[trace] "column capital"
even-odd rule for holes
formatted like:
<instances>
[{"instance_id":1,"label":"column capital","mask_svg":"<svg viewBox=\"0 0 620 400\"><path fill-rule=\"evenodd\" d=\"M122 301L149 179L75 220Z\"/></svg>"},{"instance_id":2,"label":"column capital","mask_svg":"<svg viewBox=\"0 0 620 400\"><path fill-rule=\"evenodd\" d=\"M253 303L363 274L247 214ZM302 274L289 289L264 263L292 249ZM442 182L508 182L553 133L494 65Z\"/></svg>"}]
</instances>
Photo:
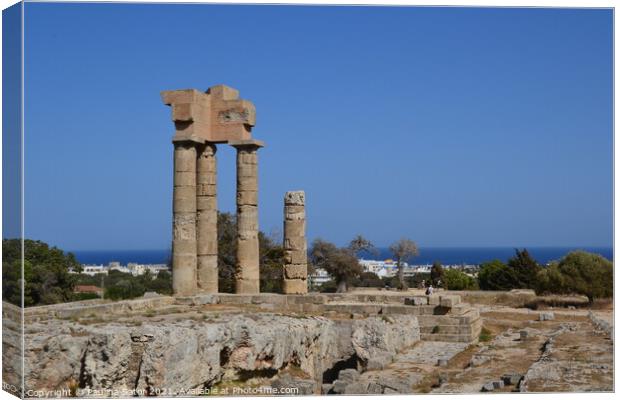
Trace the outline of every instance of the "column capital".
<instances>
[{"instance_id":1,"label":"column capital","mask_svg":"<svg viewBox=\"0 0 620 400\"><path fill-rule=\"evenodd\" d=\"M246 140L239 140L229 141L228 144L238 149L257 149L265 146L264 142L256 139L248 139Z\"/></svg>"}]
</instances>

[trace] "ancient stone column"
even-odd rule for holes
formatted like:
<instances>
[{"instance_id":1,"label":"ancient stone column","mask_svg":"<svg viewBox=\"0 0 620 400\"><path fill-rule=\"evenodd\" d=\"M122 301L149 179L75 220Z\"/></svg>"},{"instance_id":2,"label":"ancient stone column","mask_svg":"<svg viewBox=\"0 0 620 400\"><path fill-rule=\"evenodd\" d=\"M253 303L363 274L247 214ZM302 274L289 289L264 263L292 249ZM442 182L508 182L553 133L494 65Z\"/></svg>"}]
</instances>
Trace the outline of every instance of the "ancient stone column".
<instances>
[{"instance_id":1,"label":"ancient stone column","mask_svg":"<svg viewBox=\"0 0 620 400\"><path fill-rule=\"evenodd\" d=\"M174 145L173 229L172 259L173 267L173 291L175 295L184 296L195 295L197 286L196 282L197 252L196 230L196 143L189 141L176 141Z\"/></svg>"},{"instance_id":2,"label":"ancient stone column","mask_svg":"<svg viewBox=\"0 0 620 400\"><path fill-rule=\"evenodd\" d=\"M259 293L259 252L258 229L258 182L257 159L257 150L263 146L262 142L254 140L230 141L229 143L237 149L237 256L235 274L235 292L247 294Z\"/></svg>"},{"instance_id":3,"label":"ancient stone column","mask_svg":"<svg viewBox=\"0 0 620 400\"><path fill-rule=\"evenodd\" d=\"M305 195L304 191L288 191L284 197L284 261L283 292L286 294L304 294L308 292L307 277L307 244L305 234Z\"/></svg>"},{"instance_id":4,"label":"ancient stone column","mask_svg":"<svg viewBox=\"0 0 620 400\"><path fill-rule=\"evenodd\" d=\"M217 224L217 197L216 182L217 178L216 149L216 145L208 142L205 146L201 146L197 161L197 171L196 175L197 187L196 221L197 231L197 281L198 291L202 293L218 293L218 247Z\"/></svg>"}]
</instances>

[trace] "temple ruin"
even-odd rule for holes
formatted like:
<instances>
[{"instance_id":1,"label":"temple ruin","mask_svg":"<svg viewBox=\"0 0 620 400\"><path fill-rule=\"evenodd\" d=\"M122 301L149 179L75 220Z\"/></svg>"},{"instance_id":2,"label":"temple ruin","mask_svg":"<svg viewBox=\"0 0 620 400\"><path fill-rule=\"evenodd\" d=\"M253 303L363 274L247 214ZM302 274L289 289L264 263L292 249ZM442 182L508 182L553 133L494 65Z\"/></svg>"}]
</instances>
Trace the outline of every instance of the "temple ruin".
<instances>
[{"instance_id":1,"label":"temple ruin","mask_svg":"<svg viewBox=\"0 0 620 400\"><path fill-rule=\"evenodd\" d=\"M204 92L194 89L165 91L161 94L163 103L172 107L172 118L176 131L172 140L174 147L173 226L172 260L173 290L176 296L189 296L201 293L218 293L217 195L217 165L216 158L217 144L228 144L237 150L237 209L237 246L235 276L235 292L241 294L259 294L258 158L257 153L264 143L251 137L251 131L255 123L255 108L251 102L239 98L239 91L224 85L216 85ZM304 196L302 191L300 205L298 195L295 203L291 203L290 221L285 214L285 228L294 233L285 238L285 243L291 244L287 249L288 260L282 275L290 275L295 269L294 278L284 277L285 293L307 293L307 263L306 258Z\"/></svg>"}]
</instances>

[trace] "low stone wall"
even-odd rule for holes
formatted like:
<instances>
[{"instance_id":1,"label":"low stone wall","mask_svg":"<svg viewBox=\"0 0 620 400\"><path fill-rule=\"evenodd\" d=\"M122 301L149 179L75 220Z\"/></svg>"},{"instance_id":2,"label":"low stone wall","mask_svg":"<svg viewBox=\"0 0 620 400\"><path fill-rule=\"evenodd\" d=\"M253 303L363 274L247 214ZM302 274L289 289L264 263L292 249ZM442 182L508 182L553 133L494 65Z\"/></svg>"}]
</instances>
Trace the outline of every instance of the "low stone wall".
<instances>
[{"instance_id":1,"label":"low stone wall","mask_svg":"<svg viewBox=\"0 0 620 400\"><path fill-rule=\"evenodd\" d=\"M100 316L139 313L143 311L161 309L172 306L187 307L188 311L195 307L203 307L211 305L220 305L243 308L247 306L266 312L294 313L310 315L321 315L336 319L359 319L373 316L408 315L419 317L422 340L461 342L472 342L477 340L481 327L480 317L477 310L466 304L462 304L460 296L450 293L427 296L413 296L409 293L396 292L381 294L350 293L312 293L301 295L287 295L266 293L246 295L228 294L207 294L188 297L174 297L166 296L111 302L88 302L70 303L28 308L24 310L26 323L55 318L66 319L94 316Z\"/></svg>"}]
</instances>

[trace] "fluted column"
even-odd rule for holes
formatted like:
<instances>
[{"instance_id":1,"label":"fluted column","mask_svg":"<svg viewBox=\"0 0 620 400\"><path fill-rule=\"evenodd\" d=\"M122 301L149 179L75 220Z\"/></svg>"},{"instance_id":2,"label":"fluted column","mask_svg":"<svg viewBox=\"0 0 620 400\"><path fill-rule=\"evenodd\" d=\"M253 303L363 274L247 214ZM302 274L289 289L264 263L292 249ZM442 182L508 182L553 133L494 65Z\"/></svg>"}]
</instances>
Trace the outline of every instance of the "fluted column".
<instances>
[{"instance_id":1,"label":"fluted column","mask_svg":"<svg viewBox=\"0 0 620 400\"><path fill-rule=\"evenodd\" d=\"M197 219L196 223L197 229L197 281L198 291L202 293L218 293L218 248L217 225L217 188L216 183L217 177L216 148L215 144L208 143L201 147L197 162L197 172L196 176L197 184Z\"/></svg>"},{"instance_id":2,"label":"fluted column","mask_svg":"<svg viewBox=\"0 0 620 400\"><path fill-rule=\"evenodd\" d=\"M253 140L239 141L229 143L237 149L237 256L235 274L235 293L251 294L260 292L259 277L259 252L258 229L258 183L257 150L263 146L261 142Z\"/></svg>"},{"instance_id":3,"label":"fluted column","mask_svg":"<svg viewBox=\"0 0 620 400\"><path fill-rule=\"evenodd\" d=\"M196 291L197 244L196 239L196 143L189 141L174 142L173 229L172 259L173 291L175 295L186 296L194 295Z\"/></svg>"},{"instance_id":4,"label":"fluted column","mask_svg":"<svg viewBox=\"0 0 620 400\"><path fill-rule=\"evenodd\" d=\"M286 294L304 294L308 292L307 277L307 245L305 233L306 228L305 209L305 195L304 191L290 191L285 194L284 201L284 238L283 242L284 250L283 292Z\"/></svg>"}]
</instances>

